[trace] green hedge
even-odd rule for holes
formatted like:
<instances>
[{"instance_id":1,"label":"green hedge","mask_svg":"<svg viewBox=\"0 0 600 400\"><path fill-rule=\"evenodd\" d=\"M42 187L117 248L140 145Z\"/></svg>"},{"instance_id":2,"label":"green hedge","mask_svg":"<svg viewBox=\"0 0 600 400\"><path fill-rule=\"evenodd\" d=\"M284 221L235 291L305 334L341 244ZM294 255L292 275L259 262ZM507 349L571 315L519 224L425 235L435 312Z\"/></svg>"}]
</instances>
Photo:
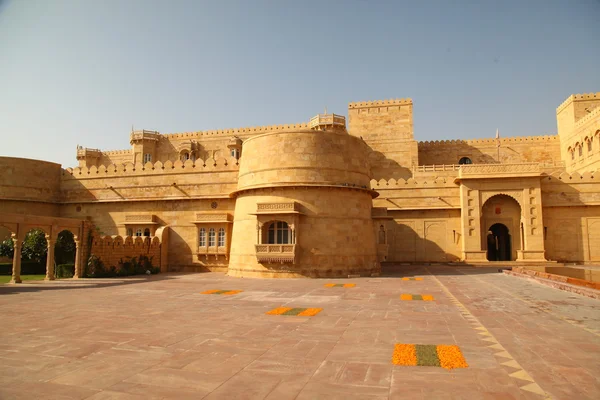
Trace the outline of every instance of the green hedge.
<instances>
[{"instance_id":1,"label":"green hedge","mask_svg":"<svg viewBox=\"0 0 600 400\"><path fill-rule=\"evenodd\" d=\"M57 265L55 273L56 278L72 278L74 275L75 268L74 264L59 264L61 265Z\"/></svg>"},{"instance_id":2,"label":"green hedge","mask_svg":"<svg viewBox=\"0 0 600 400\"><path fill-rule=\"evenodd\" d=\"M26 261L22 260L21 265L21 275L42 275L46 274L46 267L45 263L40 263L33 261ZM0 263L0 275L12 275L12 263Z\"/></svg>"},{"instance_id":3,"label":"green hedge","mask_svg":"<svg viewBox=\"0 0 600 400\"><path fill-rule=\"evenodd\" d=\"M88 261L84 276L90 278L101 278L120 277L145 274L149 271L152 274L156 274L160 273L160 267L154 267L152 264L152 258L144 256L129 258L127 256L125 262L122 258L119 263L119 267L114 266L106 267L102 261L95 255L91 255Z\"/></svg>"}]
</instances>

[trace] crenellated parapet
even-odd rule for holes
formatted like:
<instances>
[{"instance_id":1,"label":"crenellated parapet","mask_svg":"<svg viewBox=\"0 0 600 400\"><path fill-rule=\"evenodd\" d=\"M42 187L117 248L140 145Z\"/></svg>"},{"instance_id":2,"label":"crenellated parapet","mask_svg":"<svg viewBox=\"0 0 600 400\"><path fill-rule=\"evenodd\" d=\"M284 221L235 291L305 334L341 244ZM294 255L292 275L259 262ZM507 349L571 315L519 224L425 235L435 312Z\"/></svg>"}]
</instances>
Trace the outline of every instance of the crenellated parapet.
<instances>
[{"instance_id":1,"label":"crenellated parapet","mask_svg":"<svg viewBox=\"0 0 600 400\"><path fill-rule=\"evenodd\" d=\"M154 267L161 267L161 242L159 236L111 236L96 235L92 239L91 253L99 258L107 269L113 266L118 270L121 266L121 262L127 261L134 257L138 258L142 256L148 257Z\"/></svg>"},{"instance_id":2,"label":"crenellated parapet","mask_svg":"<svg viewBox=\"0 0 600 400\"><path fill-rule=\"evenodd\" d=\"M560 182L569 184L582 183L596 183L600 182L600 171L587 171L583 173L573 172L572 173L566 172L555 172L548 174L543 174L543 182L547 183L550 182Z\"/></svg>"},{"instance_id":3,"label":"crenellated parapet","mask_svg":"<svg viewBox=\"0 0 600 400\"><path fill-rule=\"evenodd\" d=\"M372 107L383 107L387 106L408 105L412 105L413 103L412 99L408 98L403 98L399 99L377 100L373 101L353 102L349 103L348 108L350 109L354 109Z\"/></svg>"},{"instance_id":4,"label":"crenellated parapet","mask_svg":"<svg viewBox=\"0 0 600 400\"><path fill-rule=\"evenodd\" d=\"M124 150L116 150L102 151L102 154L105 155L129 155L132 153L131 149L128 149Z\"/></svg>"},{"instance_id":5,"label":"crenellated parapet","mask_svg":"<svg viewBox=\"0 0 600 400\"><path fill-rule=\"evenodd\" d=\"M452 178L444 177L424 177L419 179L411 178L405 179L401 178L397 179L384 179L376 180L374 179L370 181L371 188L374 190L389 189L423 188L436 187L451 187L456 188L457 186Z\"/></svg>"},{"instance_id":6,"label":"crenellated parapet","mask_svg":"<svg viewBox=\"0 0 600 400\"><path fill-rule=\"evenodd\" d=\"M237 171L240 167L237 159L231 157L225 158L192 161L191 159L184 162L178 160L174 162L168 161L164 163L160 161L153 163L149 162L145 164L139 163L110 164L106 165L79 168L79 167L63 169L63 179L70 175L76 178L84 177L111 176L146 175L171 174L218 171Z\"/></svg>"},{"instance_id":7,"label":"crenellated parapet","mask_svg":"<svg viewBox=\"0 0 600 400\"><path fill-rule=\"evenodd\" d=\"M493 138L472 139L462 140L446 140L424 141L418 142L419 149L424 148L440 147L458 145L462 144L476 147L479 146L497 146L499 140L501 146L503 145L516 144L549 142L558 143L559 139L558 135L541 135L539 136L511 137L497 139Z\"/></svg>"},{"instance_id":8,"label":"crenellated parapet","mask_svg":"<svg viewBox=\"0 0 600 400\"><path fill-rule=\"evenodd\" d=\"M246 127L227 129L189 132L171 133L163 134L162 136L168 139L178 139L195 138L207 136L238 135L255 135L265 133L281 131L286 131L298 129L306 129L310 127L308 122L302 122L304 123L287 124L263 126Z\"/></svg>"},{"instance_id":9,"label":"crenellated parapet","mask_svg":"<svg viewBox=\"0 0 600 400\"><path fill-rule=\"evenodd\" d=\"M565 109L569 104L576 100L595 100L600 99L600 92L595 92L597 93L590 92L592 93L574 94L570 95L565 101L558 106L556 112L558 113Z\"/></svg>"}]
</instances>

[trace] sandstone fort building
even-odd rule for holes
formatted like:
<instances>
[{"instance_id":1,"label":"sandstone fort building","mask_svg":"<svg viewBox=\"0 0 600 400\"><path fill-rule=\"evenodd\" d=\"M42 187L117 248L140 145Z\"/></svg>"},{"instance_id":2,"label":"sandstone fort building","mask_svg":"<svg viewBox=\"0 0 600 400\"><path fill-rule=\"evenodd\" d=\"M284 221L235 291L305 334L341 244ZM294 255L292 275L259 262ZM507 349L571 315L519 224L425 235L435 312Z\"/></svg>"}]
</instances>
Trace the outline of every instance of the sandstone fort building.
<instances>
[{"instance_id":1,"label":"sandstone fort building","mask_svg":"<svg viewBox=\"0 0 600 400\"><path fill-rule=\"evenodd\" d=\"M0 235L14 241L13 281L20 282L20 248L26 233L34 227L44 230L49 248L47 279L53 279L52 248L59 232L66 229L76 235L76 276L82 276L85 262L91 253L101 258L106 265L115 265L125 257L148 255L162 271L223 271L238 277L340 277L379 274L382 263L414 263L558 262L591 263L600 261L600 156L600 93L570 95L556 110L557 135L419 142L413 133L413 102L409 99L349 103L347 117L322 113L301 124L164 134L149 130L131 130L128 149L111 152L77 146L78 167L64 169L58 164L36 160L0 157Z\"/></svg>"}]
</instances>

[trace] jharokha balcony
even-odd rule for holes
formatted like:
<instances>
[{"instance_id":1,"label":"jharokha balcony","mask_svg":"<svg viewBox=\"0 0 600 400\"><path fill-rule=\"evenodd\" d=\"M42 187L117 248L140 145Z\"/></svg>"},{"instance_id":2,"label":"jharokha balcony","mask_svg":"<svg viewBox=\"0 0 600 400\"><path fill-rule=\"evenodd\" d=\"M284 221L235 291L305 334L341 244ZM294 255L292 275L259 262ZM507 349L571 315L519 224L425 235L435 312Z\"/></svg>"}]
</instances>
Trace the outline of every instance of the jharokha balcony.
<instances>
[{"instance_id":1,"label":"jharokha balcony","mask_svg":"<svg viewBox=\"0 0 600 400\"><path fill-rule=\"evenodd\" d=\"M345 129L346 124L346 120L344 116L335 114L319 114L316 116L311 118L310 123L310 128L314 130L326 130L329 128L335 128Z\"/></svg>"},{"instance_id":2,"label":"jharokha balcony","mask_svg":"<svg viewBox=\"0 0 600 400\"><path fill-rule=\"evenodd\" d=\"M295 263L296 245L294 244L258 244L255 245L257 261L261 263Z\"/></svg>"},{"instance_id":3,"label":"jharokha balcony","mask_svg":"<svg viewBox=\"0 0 600 400\"><path fill-rule=\"evenodd\" d=\"M135 130L130 133L130 144L133 144L137 142L150 140L151 141L159 141L161 136L159 132L158 131L142 130Z\"/></svg>"}]
</instances>

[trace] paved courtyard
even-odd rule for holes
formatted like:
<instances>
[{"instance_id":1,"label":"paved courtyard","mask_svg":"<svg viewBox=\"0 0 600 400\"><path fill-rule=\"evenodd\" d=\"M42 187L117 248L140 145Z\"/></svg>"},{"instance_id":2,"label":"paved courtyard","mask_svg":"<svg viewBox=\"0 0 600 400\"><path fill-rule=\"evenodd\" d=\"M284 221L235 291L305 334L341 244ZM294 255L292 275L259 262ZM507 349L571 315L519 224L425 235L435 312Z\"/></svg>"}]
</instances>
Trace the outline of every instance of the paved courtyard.
<instances>
[{"instance_id":1,"label":"paved courtyard","mask_svg":"<svg viewBox=\"0 0 600 400\"><path fill-rule=\"evenodd\" d=\"M268 280L230 278L218 273L192 274L169 274L129 279L64 281L0 285L1 326L0 333L0 399L458 399L600 399L600 301L552 289L527 280L496 273L496 269L457 268L442 266L407 267L400 276L335 280L326 279ZM391 364L395 344L458 345L469 367L450 370L426 366L402 366ZM278 307L323 308L316 316L266 315L270 310ZM433 301L401 300L401 294L433 295ZM200 292L215 290L242 290L236 294L204 294ZM324 287L330 283L355 283L355 287ZM402 276L424 278L420 280L402 280Z\"/></svg>"}]
</instances>

